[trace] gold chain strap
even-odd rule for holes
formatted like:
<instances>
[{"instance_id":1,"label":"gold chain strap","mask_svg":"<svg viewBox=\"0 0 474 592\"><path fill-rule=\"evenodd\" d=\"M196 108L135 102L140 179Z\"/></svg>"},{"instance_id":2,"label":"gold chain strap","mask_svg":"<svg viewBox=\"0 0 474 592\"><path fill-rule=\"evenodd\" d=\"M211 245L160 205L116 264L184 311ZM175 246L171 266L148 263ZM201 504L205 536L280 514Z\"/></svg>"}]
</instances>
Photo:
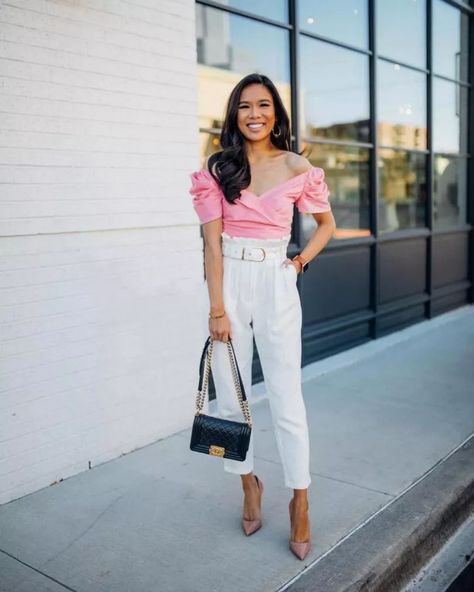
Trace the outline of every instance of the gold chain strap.
<instances>
[{"instance_id":1,"label":"gold chain strap","mask_svg":"<svg viewBox=\"0 0 474 592\"><path fill-rule=\"evenodd\" d=\"M242 394L238 372L233 350L229 341L227 343L231 364L234 381L236 388L237 394L242 412L246 421L251 428L252 425L252 420L248 403L247 399L244 400Z\"/></svg>"},{"instance_id":2,"label":"gold chain strap","mask_svg":"<svg viewBox=\"0 0 474 592\"><path fill-rule=\"evenodd\" d=\"M248 399L243 399L236 363L230 341L226 342L228 350L234 384L241 409L247 424L252 428L252 420L248 402ZM202 412L203 406L208 393L209 374L210 374L214 340L211 337L210 344L207 351L202 390L197 392L196 401L196 415Z\"/></svg>"},{"instance_id":3,"label":"gold chain strap","mask_svg":"<svg viewBox=\"0 0 474 592\"><path fill-rule=\"evenodd\" d=\"M196 398L196 415L202 412L206 395L207 395L208 387L209 375L211 358L212 356L213 341L211 338L210 343L207 351L205 367L204 372L204 377L202 389L201 391L198 390Z\"/></svg>"}]
</instances>

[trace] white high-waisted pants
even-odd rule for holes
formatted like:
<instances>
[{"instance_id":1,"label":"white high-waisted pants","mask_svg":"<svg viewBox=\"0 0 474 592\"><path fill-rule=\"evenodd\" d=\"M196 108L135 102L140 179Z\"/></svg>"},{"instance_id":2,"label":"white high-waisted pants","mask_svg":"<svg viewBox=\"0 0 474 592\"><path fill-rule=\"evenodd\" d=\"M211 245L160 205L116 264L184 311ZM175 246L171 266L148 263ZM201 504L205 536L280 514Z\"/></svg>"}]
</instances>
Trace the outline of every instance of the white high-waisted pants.
<instances>
[{"instance_id":1,"label":"white high-waisted pants","mask_svg":"<svg viewBox=\"0 0 474 592\"><path fill-rule=\"evenodd\" d=\"M223 299L226 312L230 320L232 341L247 396L251 393L253 342L254 335L261 364L277 445L283 468L285 485L290 488L305 489L311 482L309 467L309 440L307 419L301 384L301 361L302 347L301 338L302 316L301 302L296 283L297 273L293 265L284 266L290 235L280 239L260 239L241 237L231 237L222 231L223 265ZM218 415L223 418L245 422L238 400L232 376L227 344L215 339L211 366L216 391L216 400ZM223 458L225 472L245 474L254 469L254 432L256 427L254 422L245 462ZM262 247L266 249L266 256L263 262L234 258L226 255L227 244L245 247ZM257 248L257 259L263 253Z\"/></svg>"}]
</instances>

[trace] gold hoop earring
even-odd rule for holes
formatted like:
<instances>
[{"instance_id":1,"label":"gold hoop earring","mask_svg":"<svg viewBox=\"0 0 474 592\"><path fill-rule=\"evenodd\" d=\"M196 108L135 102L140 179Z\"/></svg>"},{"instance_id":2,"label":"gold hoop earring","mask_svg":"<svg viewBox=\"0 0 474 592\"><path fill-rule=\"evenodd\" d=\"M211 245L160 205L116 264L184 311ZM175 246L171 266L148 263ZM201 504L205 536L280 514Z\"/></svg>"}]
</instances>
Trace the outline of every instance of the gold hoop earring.
<instances>
[{"instance_id":1,"label":"gold hoop earring","mask_svg":"<svg viewBox=\"0 0 474 592\"><path fill-rule=\"evenodd\" d=\"M281 128L279 128L279 130L278 134L276 133L275 132L273 128L272 131L272 132L275 137L279 137L281 134Z\"/></svg>"}]
</instances>

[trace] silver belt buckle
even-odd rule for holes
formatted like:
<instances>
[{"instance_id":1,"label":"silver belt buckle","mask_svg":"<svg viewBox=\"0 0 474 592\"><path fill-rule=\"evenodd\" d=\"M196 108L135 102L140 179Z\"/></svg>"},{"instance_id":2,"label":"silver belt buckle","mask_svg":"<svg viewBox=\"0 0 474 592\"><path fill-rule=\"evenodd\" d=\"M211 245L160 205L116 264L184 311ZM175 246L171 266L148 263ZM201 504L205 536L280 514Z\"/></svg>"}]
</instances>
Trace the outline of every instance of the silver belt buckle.
<instances>
[{"instance_id":1,"label":"silver belt buckle","mask_svg":"<svg viewBox=\"0 0 474 592\"><path fill-rule=\"evenodd\" d=\"M253 260L259 262L260 262L264 260L266 256L266 253L264 248L260 247L252 247L254 248L258 248L262 250L263 254L263 258L259 260ZM241 259L244 259L245 245L242 249Z\"/></svg>"}]
</instances>

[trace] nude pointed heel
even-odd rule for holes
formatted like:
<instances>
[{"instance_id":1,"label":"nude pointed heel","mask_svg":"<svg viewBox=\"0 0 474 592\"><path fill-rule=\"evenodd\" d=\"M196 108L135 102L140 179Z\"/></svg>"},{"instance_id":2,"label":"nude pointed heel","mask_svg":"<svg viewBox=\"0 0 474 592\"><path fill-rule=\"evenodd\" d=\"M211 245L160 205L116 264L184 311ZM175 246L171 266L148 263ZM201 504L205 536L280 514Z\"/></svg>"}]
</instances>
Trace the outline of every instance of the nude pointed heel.
<instances>
[{"instance_id":1,"label":"nude pointed heel","mask_svg":"<svg viewBox=\"0 0 474 592\"><path fill-rule=\"evenodd\" d=\"M289 539L289 547L294 554L301 560L305 559L311 549L312 543L312 534L310 529L310 535L308 541L299 542ZM291 504L293 500L290 500L289 506L290 514L290 520L291 518ZM308 517L309 528L311 529L311 523Z\"/></svg>"},{"instance_id":2,"label":"nude pointed heel","mask_svg":"<svg viewBox=\"0 0 474 592\"><path fill-rule=\"evenodd\" d=\"M246 535L249 536L261 528L262 524L262 520L260 519L252 520L246 519L242 517L242 527ZM255 475L256 480L260 491L260 495L262 496L264 489L263 482Z\"/></svg>"}]
</instances>

